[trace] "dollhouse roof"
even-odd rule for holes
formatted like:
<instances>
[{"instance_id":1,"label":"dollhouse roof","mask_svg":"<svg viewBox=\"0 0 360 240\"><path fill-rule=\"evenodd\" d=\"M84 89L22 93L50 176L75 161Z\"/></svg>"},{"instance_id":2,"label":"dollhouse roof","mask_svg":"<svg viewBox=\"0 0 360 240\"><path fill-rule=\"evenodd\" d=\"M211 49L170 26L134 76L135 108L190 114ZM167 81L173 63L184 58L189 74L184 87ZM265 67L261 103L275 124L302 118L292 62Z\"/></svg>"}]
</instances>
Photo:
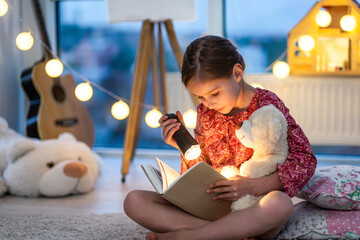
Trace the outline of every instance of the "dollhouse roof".
<instances>
[{"instance_id":1,"label":"dollhouse roof","mask_svg":"<svg viewBox=\"0 0 360 240\"><path fill-rule=\"evenodd\" d=\"M322 1L317 1L314 5L309 11L293 28L288 34L304 34L304 33L308 34L317 33L318 27L315 22L315 16L319 10L323 8L332 9L337 9L333 15L332 13L333 20L331 24L328 28L340 28L338 23L341 17L346 14L350 13L360 22L360 4L355 0L320 0ZM357 27L353 33L360 33L360 27Z\"/></svg>"}]
</instances>

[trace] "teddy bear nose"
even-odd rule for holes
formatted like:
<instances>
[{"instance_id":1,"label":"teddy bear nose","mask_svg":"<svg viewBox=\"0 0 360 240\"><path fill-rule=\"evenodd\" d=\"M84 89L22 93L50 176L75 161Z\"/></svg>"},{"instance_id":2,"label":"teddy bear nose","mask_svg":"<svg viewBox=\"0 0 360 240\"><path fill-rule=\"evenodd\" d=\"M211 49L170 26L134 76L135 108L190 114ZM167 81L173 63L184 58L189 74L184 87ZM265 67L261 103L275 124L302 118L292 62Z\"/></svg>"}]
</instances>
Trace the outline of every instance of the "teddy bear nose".
<instances>
[{"instance_id":1,"label":"teddy bear nose","mask_svg":"<svg viewBox=\"0 0 360 240\"><path fill-rule=\"evenodd\" d=\"M240 129L242 127L243 123L244 122L239 122L236 127L236 130Z\"/></svg>"},{"instance_id":2,"label":"teddy bear nose","mask_svg":"<svg viewBox=\"0 0 360 240\"><path fill-rule=\"evenodd\" d=\"M78 162L73 162L65 165L63 170L65 175L72 178L80 178L84 176L87 172L87 166L82 163Z\"/></svg>"}]
</instances>

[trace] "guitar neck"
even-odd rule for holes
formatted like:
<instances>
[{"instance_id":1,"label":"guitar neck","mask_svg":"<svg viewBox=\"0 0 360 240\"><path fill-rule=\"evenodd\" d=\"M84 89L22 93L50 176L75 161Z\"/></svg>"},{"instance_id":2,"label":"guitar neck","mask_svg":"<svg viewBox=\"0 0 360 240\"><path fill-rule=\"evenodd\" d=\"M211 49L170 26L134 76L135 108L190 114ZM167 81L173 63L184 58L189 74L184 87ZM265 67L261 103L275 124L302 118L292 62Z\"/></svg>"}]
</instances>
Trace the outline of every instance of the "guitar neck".
<instances>
[{"instance_id":1,"label":"guitar neck","mask_svg":"<svg viewBox=\"0 0 360 240\"><path fill-rule=\"evenodd\" d=\"M42 12L41 7L38 0L32 0L32 4L34 9L36 19L39 29L40 35L42 42L42 47L45 60L49 60L54 58L53 57L51 50L50 43L46 29Z\"/></svg>"}]
</instances>

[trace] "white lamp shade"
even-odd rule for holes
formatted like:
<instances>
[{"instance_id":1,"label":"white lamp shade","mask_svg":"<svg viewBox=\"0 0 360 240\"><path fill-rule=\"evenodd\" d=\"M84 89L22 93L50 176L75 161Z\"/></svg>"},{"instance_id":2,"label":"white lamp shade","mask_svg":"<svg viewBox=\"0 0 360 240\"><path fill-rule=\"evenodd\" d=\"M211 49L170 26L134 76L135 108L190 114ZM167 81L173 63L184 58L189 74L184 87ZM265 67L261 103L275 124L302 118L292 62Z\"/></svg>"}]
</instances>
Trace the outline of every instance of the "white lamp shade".
<instances>
[{"instance_id":1,"label":"white lamp shade","mask_svg":"<svg viewBox=\"0 0 360 240\"><path fill-rule=\"evenodd\" d=\"M196 20L196 16L195 5L194 0L127 0L107 0L108 21L111 23L126 21L142 21L148 19L154 21L163 21L169 19L176 21L187 21Z\"/></svg>"}]
</instances>

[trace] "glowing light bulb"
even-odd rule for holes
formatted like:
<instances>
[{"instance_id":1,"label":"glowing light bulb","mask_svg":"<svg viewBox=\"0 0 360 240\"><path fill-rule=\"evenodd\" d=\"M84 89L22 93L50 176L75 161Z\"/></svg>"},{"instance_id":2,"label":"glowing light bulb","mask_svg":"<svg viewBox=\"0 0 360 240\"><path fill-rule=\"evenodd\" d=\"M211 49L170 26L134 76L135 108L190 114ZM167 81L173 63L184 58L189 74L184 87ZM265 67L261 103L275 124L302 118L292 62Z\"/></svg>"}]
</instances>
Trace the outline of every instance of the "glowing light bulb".
<instances>
[{"instance_id":1,"label":"glowing light bulb","mask_svg":"<svg viewBox=\"0 0 360 240\"><path fill-rule=\"evenodd\" d=\"M192 160L198 158L201 154L201 150L200 145L196 144L198 145L193 145L187 150L185 154L185 158L188 160Z\"/></svg>"},{"instance_id":2,"label":"glowing light bulb","mask_svg":"<svg viewBox=\"0 0 360 240\"><path fill-rule=\"evenodd\" d=\"M4 0L0 0L0 17L4 16L7 12L8 10L8 5L6 1Z\"/></svg>"},{"instance_id":3,"label":"glowing light bulb","mask_svg":"<svg viewBox=\"0 0 360 240\"><path fill-rule=\"evenodd\" d=\"M121 100L113 104L111 109L111 113L114 118L118 120L122 120L128 117L129 113L130 113L130 109L128 105L128 104Z\"/></svg>"},{"instance_id":4,"label":"glowing light bulb","mask_svg":"<svg viewBox=\"0 0 360 240\"><path fill-rule=\"evenodd\" d=\"M19 49L23 51L27 51L28 50L32 47L34 43L34 39L31 33L29 32L21 32L23 33L18 34L16 38L16 44Z\"/></svg>"},{"instance_id":5,"label":"glowing light bulb","mask_svg":"<svg viewBox=\"0 0 360 240\"><path fill-rule=\"evenodd\" d=\"M273 66L273 70L272 68L273 73L276 78L282 79L286 78L289 74L290 70L289 65L285 62L281 61L277 61Z\"/></svg>"},{"instance_id":6,"label":"glowing light bulb","mask_svg":"<svg viewBox=\"0 0 360 240\"><path fill-rule=\"evenodd\" d=\"M52 77L53 78L59 77L62 73L64 68L62 62L60 60L56 59L52 59L48 61L45 66L45 70L48 76Z\"/></svg>"},{"instance_id":7,"label":"glowing light bulb","mask_svg":"<svg viewBox=\"0 0 360 240\"><path fill-rule=\"evenodd\" d=\"M160 126L160 124L158 122L162 115L162 114L159 110L155 109L153 109L146 113L145 117L145 121L148 126L152 128L156 128Z\"/></svg>"},{"instance_id":8,"label":"glowing light bulb","mask_svg":"<svg viewBox=\"0 0 360 240\"><path fill-rule=\"evenodd\" d=\"M308 52L314 49L315 45L315 40L309 35L304 35L300 37L299 41L299 45L300 49L306 52Z\"/></svg>"},{"instance_id":9,"label":"glowing light bulb","mask_svg":"<svg viewBox=\"0 0 360 240\"><path fill-rule=\"evenodd\" d=\"M323 9L321 9L316 15L315 20L318 25L318 26L322 27L326 27L330 25L332 19L330 13L327 11Z\"/></svg>"},{"instance_id":10,"label":"glowing light bulb","mask_svg":"<svg viewBox=\"0 0 360 240\"><path fill-rule=\"evenodd\" d=\"M191 109L189 109L184 113L183 117L185 125L188 128L195 128L196 126L197 116L197 112Z\"/></svg>"},{"instance_id":11,"label":"glowing light bulb","mask_svg":"<svg viewBox=\"0 0 360 240\"><path fill-rule=\"evenodd\" d=\"M343 16L340 20L340 25L343 30L349 32L353 31L355 28L357 23L356 22L356 18L355 20L354 16L348 15Z\"/></svg>"},{"instance_id":12,"label":"glowing light bulb","mask_svg":"<svg viewBox=\"0 0 360 240\"><path fill-rule=\"evenodd\" d=\"M255 88L259 88L264 89L263 85L262 85L258 83L251 83L250 85Z\"/></svg>"},{"instance_id":13,"label":"glowing light bulb","mask_svg":"<svg viewBox=\"0 0 360 240\"><path fill-rule=\"evenodd\" d=\"M81 101L88 101L93 95L93 89L90 84L91 83L79 83L75 89L75 96Z\"/></svg>"},{"instance_id":14,"label":"glowing light bulb","mask_svg":"<svg viewBox=\"0 0 360 240\"><path fill-rule=\"evenodd\" d=\"M239 175L239 169L233 166L226 166L222 168L220 172L222 175L228 179L237 175Z\"/></svg>"}]
</instances>

